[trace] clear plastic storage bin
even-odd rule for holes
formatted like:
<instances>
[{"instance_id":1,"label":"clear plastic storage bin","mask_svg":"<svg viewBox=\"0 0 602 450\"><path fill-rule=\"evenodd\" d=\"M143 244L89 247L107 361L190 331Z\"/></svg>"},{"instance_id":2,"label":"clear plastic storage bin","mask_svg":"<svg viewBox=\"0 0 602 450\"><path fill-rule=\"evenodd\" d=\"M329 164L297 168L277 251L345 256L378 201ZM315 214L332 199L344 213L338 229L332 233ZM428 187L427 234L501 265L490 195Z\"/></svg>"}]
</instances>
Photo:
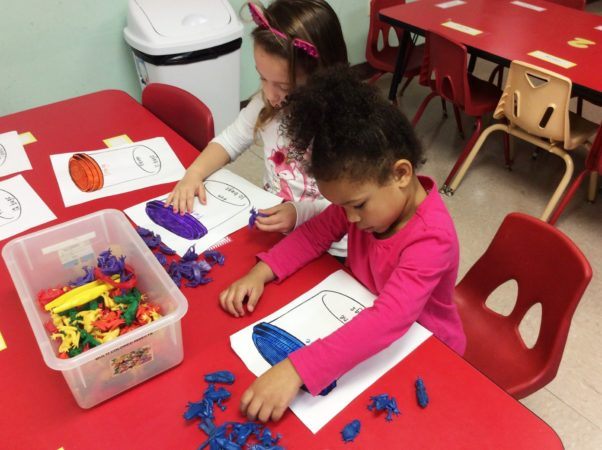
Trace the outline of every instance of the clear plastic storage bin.
<instances>
[{"instance_id":1,"label":"clear plastic storage bin","mask_svg":"<svg viewBox=\"0 0 602 450\"><path fill-rule=\"evenodd\" d=\"M134 386L180 363L183 358L183 350L180 321L188 307L186 299L133 228L121 210L103 210L13 240L5 245L2 254L30 323L45 363L52 369L61 371L79 406L89 408ZM137 277L137 284L140 291L148 296L149 302L160 306L161 318L69 359L58 358L58 342L52 340L44 326L50 315L40 307L36 297L40 290L67 284L71 280L83 274L82 267L86 265L95 265L98 254L110 248L116 256L125 255L127 263L133 267Z\"/></svg>"}]
</instances>

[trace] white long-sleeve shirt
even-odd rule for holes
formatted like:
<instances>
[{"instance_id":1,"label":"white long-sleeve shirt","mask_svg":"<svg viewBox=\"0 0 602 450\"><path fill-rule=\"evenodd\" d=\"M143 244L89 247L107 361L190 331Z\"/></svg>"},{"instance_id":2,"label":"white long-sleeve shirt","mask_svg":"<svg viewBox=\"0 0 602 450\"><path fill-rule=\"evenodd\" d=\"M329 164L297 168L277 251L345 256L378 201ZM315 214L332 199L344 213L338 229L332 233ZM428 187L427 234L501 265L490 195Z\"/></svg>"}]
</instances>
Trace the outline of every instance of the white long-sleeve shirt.
<instances>
[{"instance_id":1,"label":"white long-sleeve shirt","mask_svg":"<svg viewBox=\"0 0 602 450\"><path fill-rule=\"evenodd\" d=\"M319 193L315 179L306 174L303 167L303 155L296 152L289 148L288 140L283 136L280 130L281 121L277 116L262 127L258 132L263 143L265 170L263 179L264 189L292 203L297 212L296 228L325 209L331 203ZM253 144L255 136L255 127L259 113L264 105L263 96L259 93L254 96L246 107L241 110L235 121L211 141L224 147L232 162ZM340 242L334 243L329 252L336 256L346 256L346 236Z\"/></svg>"}]
</instances>

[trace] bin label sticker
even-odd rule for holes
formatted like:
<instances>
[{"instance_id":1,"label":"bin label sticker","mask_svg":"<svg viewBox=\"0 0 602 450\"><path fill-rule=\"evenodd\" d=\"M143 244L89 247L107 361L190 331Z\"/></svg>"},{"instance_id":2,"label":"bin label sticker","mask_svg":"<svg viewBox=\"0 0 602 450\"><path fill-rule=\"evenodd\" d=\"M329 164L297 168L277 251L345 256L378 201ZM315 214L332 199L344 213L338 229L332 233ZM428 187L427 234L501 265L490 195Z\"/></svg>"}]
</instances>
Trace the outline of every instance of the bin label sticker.
<instances>
[{"instance_id":1,"label":"bin label sticker","mask_svg":"<svg viewBox=\"0 0 602 450\"><path fill-rule=\"evenodd\" d=\"M143 365L153 360L153 354L151 346L147 345L122 355L116 358L111 359L110 365L114 376L122 374L130 370Z\"/></svg>"},{"instance_id":2,"label":"bin label sticker","mask_svg":"<svg viewBox=\"0 0 602 450\"><path fill-rule=\"evenodd\" d=\"M96 232L91 232L80 236L66 240L50 246L42 248L42 254L46 255L57 251L60 262L65 267L70 267L78 265L80 263L84 263L94 259L94 253L90 241L96 237Z\"/></svg>"}]
</instances>

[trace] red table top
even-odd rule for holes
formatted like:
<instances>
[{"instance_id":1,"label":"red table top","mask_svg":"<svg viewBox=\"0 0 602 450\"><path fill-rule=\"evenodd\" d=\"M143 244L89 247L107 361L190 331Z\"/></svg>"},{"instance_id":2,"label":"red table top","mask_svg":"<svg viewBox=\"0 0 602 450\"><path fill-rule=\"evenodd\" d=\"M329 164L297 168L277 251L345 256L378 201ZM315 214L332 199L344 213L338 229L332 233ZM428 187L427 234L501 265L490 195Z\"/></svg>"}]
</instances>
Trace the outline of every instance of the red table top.
<instances>
[{"instance_id":1,"label":"red table top","mask_svg":"<svg viewBox=\"0 0 602 450\"><path fill-rule=\"evenodd\" d=\"M444 9L436 6L448 0L420 0L383 9L379 12L382 20L420 34L427 30L432 30L465 44L470 52L487 59L507 65L513 60L519 60L539 66L563 75L571 79L578 93L594 100L602 101L602 17L542 0L522 0L526 3L546 9L540 12L512 4L512 0L465 0L465 4ZM538 50L574 63L574 67L568 69L528 55ZM475 36L443 26L449 20L483 32ZM577 38L587 39L596 43L580 49L567 43Z\"/></svg>"},{"instance_id":2,"label":"red table top","mask_svg":"<svg viewBox=\"0 0 602 450\"><path fill-rule=\"evenodd\" d=\"M238 412L238 399L254 377L229 347L229 335L262 317L271 313L310 288L341 266L327 254L279 285L268 285L257 310L251 317L235 319L219 309L217 296L229 283L246 272L254 262L254 255L279 240L281 236L243 229L233 235L233 242L221 248L226 257L226 265L212 270L213 283L194 289L183 289L190 306L182 321L185 360L180 365L89 410L78 407L60 373L49 369L44 363L4 263L0 263L0 330L8 347L0 353L0 437L1 447L13 449L167 449L195 449L206 439L195 423L188 423L182 418L187 402L199 400L205 387L202 374L227 368L238 376L226 412L216 411L217 422L243 419ZM435 338L430 338L347 407L315 436L290 412L270 429L283 435L282 445L290 449L378 448L382 449L419 448L562 448L560 440L549 426L491 382ZM166 192L172 185L157 186L64 209L48 155L54 153L103 148L103 139L125 133L135 141L163 135L186 167L197 155L196 150L126 94L118 91L103 91L0 118L0 131L32 132L39 142L26 146L34 171L22 172L25 178L58 216L57 220L40 228L108 207L122 209ZM391 424L367 411L369 396L384 392L397 397L401 414ZM354 444L343 444L339 430L356 417L362 421L362 430ZM424 378L431 404L423 410L416 405L413 383L417 376Z\"/></svg>"}]
</instances>

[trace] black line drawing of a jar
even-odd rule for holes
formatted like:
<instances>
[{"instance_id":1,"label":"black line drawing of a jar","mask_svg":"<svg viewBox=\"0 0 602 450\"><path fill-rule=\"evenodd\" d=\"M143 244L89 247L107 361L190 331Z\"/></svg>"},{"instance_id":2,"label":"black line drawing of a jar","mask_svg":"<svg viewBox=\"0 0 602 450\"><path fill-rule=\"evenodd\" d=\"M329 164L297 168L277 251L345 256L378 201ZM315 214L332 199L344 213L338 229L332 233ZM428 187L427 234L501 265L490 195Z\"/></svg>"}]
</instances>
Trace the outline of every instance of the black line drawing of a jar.
<instances>
[{"instance_id":1,"label":"black line drawing of a jar","mask_svg":"<svg viewBox=\"0 0 602 450\"><path fill-rule=\"evenodd\" d=\"M128 147L100 152L95 154L79 153L73 154L69 160L69 173L76 186L84 192L89 192L158 174L161 170L162 164L159 155L152 149L145 145L135 145Z\"/></svg>"},{"instance_id":2,"label":"black line drawing of a jar","mask_svg":"<svg viewBox=\"0 0 602 450\"><path fill-rule=\"evenodd\" d=\"M4 146L0 143L0 167L6 162L7 158L7 152Z\"/></svg>"},{"instance_id":3,"label":"black line drawing of a jar","mask_svg":"<svg viewBox=\"0 0 602 450\"><path fill-rule=\"evenodd\" d=\"M262 322L254 326L253 330L252 339L259 353L269 364L273 365L281 361L290 353L319 339L327 336L346 323L365 308L362 303L342 293L330 290L323 290L278 317L273 319L269 322ZM331 385L323 390L319 395L326 395L337 385L335 380Z\"/></svg>"},{"instance_id":4,"label":"black line drawing of a jar","mask_svg":"<svg viewBox=\"0 0 602 450\"><path fill-rule=\"evenodd\" d=\"M219 210L212 209L211 214L205 213L204 208L194 212L190 213L205 226L209 231L231 219L237 215L249 211L251 204L249 197L242 191L236 187L224 182L213 180L206 180L204 184L207 195L219 201L220 205Z\"/></svg>"},{"instance_id":5,"label":"black line drawing of a jar","mask_svg":"<svg viewBox=\"0 0 602 450\"><path fill-rule=\"evenodd\" d=\"M8 191L0 189L0 226L6 225L19 219L22 213L22 207L20 202L17 197Z\"/></svg>"}]
</instances>

